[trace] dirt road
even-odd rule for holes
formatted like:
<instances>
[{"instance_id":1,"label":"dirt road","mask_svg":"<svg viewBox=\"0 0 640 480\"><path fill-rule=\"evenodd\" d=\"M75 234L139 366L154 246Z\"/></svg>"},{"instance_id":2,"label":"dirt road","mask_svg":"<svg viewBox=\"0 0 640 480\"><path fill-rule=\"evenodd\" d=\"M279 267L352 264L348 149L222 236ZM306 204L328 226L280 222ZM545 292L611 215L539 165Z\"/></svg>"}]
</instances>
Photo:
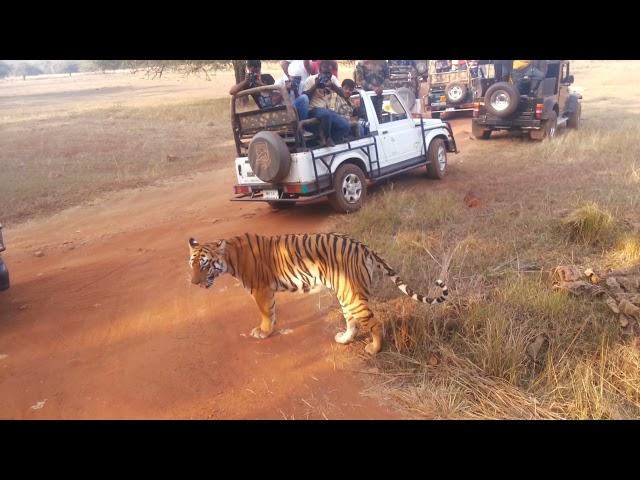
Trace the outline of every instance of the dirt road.
<instances>
[{"instance_id":1,"label":"dirt road","mask_svg":"<svg viewBox=\"0 0 640 480\"><path fill-rule=\"evenodd\" d=\"M362 341L349 346L336 345L332 335L342 327L335 314L337 303L328 292L312 295L279 294L277 298L278 332L263 342L247 336L258 323L258 312L249 294L231 276L222 277L209 291L192 286L187 279L188 239L191 235L203 242L249 231L270 234L324 231L331 227L333 213L326 203L277 212L260 203L242 204L228 202L234 178L232 167L155 187L118 193L45 219L24 224L5 232L12 288L0 294L0 419L105 419L128 418L214 419L295 418L331 419L404 418L378 399L361 394L366 385L365 375L352 372L366 367L356 354L363 349ZM464 144L470 128L468 118L452 121L460 146ZM409 174L406 184L425 182L423 170ZM455 183L455 165L462 156L450 155Z\"/></svg>"}]
</instances>

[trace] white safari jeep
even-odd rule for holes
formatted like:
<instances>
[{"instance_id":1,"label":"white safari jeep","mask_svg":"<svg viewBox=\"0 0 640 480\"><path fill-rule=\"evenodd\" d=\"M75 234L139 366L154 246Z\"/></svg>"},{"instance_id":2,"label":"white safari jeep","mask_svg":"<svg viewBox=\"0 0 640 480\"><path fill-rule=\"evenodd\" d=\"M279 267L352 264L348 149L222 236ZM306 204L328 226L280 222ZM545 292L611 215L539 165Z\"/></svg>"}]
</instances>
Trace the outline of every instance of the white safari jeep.
<instances>
[{"instance_id":1,"label":"white safari jeep","mask_svg":"<svg viewBox=\"0 0 640 480\"><path fill-rule=\"evenodd\" d=\"M316 134L308 132L320 127L316 119L300 121L288 95L283 87L265 86L240 92L232 98L231 115L237 153L235 163L237 179L233 201L267 201L274 209L284 208L326 196L333 208L341 214L357 211L366 199L367 184L425 165L428 178L441 179L446 175L447 152L458 152L453 134L449 124L438 119L412 118L403 100L395 90L384 90L381 99L372 92L357 90L351 98L359 117L351 121L352 129L345 142L329 147L319 147ZM374 101L380 107L377 115Z\"/></svg>"}]
</instances>

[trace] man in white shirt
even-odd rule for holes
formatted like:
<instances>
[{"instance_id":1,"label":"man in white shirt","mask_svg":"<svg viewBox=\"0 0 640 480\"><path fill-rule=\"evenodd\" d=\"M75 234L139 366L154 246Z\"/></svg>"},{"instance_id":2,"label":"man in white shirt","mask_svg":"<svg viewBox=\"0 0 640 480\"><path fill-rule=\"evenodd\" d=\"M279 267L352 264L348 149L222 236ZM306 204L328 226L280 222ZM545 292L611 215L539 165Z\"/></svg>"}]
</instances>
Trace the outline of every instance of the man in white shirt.
<instances>
[{"instance_id":1,"label":"man in white shirt","mask_svg":"<svg viewBox=\"0 0 640 480\"><path fill-rule=\"evenodd\" d=\"M311 74L312 70L311 60L281 60L281 66L287 78L291 83L291 89L296 99L302 92L301 87L306 81Z\"/></svg>"}]
</instances>

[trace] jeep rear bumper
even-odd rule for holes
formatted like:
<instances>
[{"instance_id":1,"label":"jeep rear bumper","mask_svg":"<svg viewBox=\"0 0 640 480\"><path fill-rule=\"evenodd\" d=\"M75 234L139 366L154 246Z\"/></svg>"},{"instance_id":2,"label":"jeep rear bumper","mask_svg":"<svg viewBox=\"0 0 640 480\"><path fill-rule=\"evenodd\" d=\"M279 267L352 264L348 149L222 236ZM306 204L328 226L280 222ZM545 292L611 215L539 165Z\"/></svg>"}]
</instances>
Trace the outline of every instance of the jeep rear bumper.
<instances>
[{"instance_id":1,"label":"jeep rear bumper","mask_svg":"<svg viewBox=\"0 0 640 480\"><path fill-rule=\"evenodd\" d=\"M230 201L251 202L262 202L285 203L303 203L310 202L317 199L326 197L328 195L334 192L334 190L329 190L318 194L284 198L265 198L262 193L258 192L247 193L234 196Z\"/></svg>"},{"instance_id":2,"label":"jeep rear bumper","mask_svg":"<svg viewBox=\"0 0 640 480\"><path fill-rule=\"evenodd\" d=\"M234 185L234 196L230 201L254 201L287 203L296 202L302 203L324 197L333 192L330 183L330 179L327 175L319 178L320 191L317 187L316 182L292 184L268 184L264 183L256 184L238 184ZM273 196L277 193L277 197Z\"/></svg>"},{"instance_id":3,"label":"jeep rear bumper","mask_svg":"<svg viewBox=\"0 0 640 480\"><path fill-rule=\"evenodd\" d=\"M480 126L487 129L504 129L508 130L515 129L521 129L525 130L532 129L538 129L542 128L542 124L541 120L526 118L508 118L504 119L487 115L482 115L472 119L473 126L474 125Z\"/></svg>"},{"instance_id":4,"label":"jeep rear bumper","mask_svg":"<svg viewBox=\"0 0 640 480\"><path fill-rule=\"evenodd\" d=\"M453 104L441 105L429 105L428 109L435 112L460 111L470 111L474 109L474 103L462 103L464 104L459 104L451 105Z\"/></svg>"}]
</instances>

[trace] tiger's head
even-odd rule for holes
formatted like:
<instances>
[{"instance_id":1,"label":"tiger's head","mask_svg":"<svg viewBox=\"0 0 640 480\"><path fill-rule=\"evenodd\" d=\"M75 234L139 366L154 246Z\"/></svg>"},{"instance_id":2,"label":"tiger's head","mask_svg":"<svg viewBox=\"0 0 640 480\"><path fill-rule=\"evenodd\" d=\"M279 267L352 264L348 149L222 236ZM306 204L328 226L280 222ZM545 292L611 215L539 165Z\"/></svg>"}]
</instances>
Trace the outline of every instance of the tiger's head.
<instances>
[{"instance_id":1,"label":"tiger's head","mask_svg":"<svg viewBox=\"0 0 640 480\"><path fill-rule=\"evenodd\" d=\"M204 288L209 288L217 277L223 274L227 271L227 264L225 258L225 250L226 242L222 240L201 245L193 238L189 238L189 242L190 253L189 266L191 274L191 282Z\"/></svg>"}]
</instances>

